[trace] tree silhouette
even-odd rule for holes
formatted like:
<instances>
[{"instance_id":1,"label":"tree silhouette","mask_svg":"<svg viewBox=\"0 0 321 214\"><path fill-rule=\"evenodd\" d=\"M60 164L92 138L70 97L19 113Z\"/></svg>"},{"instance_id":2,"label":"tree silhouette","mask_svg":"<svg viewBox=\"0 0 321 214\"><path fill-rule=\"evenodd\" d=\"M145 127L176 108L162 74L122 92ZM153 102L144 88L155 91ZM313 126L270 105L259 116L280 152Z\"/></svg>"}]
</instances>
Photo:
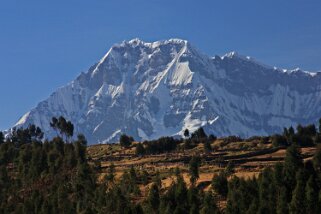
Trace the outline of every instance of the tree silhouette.
<instances>
[{"instance_id":1,"label":"tree silhouette","mask_svg":"<svg viewBox=\"0 0 321 214\"><path fill-rule=\"evenodd\" d=\"M306 213L305 206L305 189L304 174L303 170L299 170L297 173L296 178L296 186L293 192L292 199L290 205L290 213L297 214L304 214Z\"/></svg>"},{"instance_id":2,"label":"tree silhouette","mask_svg":"<svg viewBox=\"0 0 321 214\"><path fill-rule=\"evenodd\" d=\"M187 138L188 138L190 134L188 129L185 129L184 133L184 137Z\"/></svg>"},{"instance_id":3,"label":"tree silhouette","mask_svg":"<svg viewBox=\"0 0 321 214\"><path fill-rule=\"evenodd\" d=\"M74 125L70 122L72 121L68 121L62 116L61 115L58 119L55 117L53 117L50 123L50 125L57 133L57 135L59 131L61 138L65 138L66 142L68 139L70 143L70 141L73 136L74 132Z\"/></svg>"},{"instance_id":4,"label":"tree silhouette","mask_svg":"<svg viewBox=\"0 0 321 214\"><path fill-rule=\"evenodd\" d=\"M4 136L3 132L0 131L0 144L3 143L4 143Z\"/></svg>"},{"instance_id":5,"label":"tree silhouette","mask_svg":"<svg viewBox=\"0 0 321 214\"><path fill-rule=\"evenodd\" d=\"M156 211L158 211L160 203L160 199L158 185L154 183L153 183L150 189L147 199L148 204L153 212L154 213L159 213Z\"/></svg>"},{"instance_id":6,"label":"tree silhouette","mask_svg":"<svg viewBox=\"0 0 321 214\"><path fill-rule=\"evenodd\" d=\"M127 134L122 134L120 137L119 141L121 146L125 148L127 148L131 145L134 140L132 137L125 135Z\"/></svg>"},{"instance_id":7,"label":"tree silhouette","mask_svg":"<svg viewBox=\"0 0 321 214\"><path fill-rule=\"evenodd\" d=\"M193 157L192 158L189 163L189 167L190 181L192 184L196 184L195 183L199 177L200 158L201 157L195 156Z\"/></svg>"},{"instance_id":8,"label":"tree silhouette","mask_svg":"<svg viewBox=\"0 0 321 214\"><path fill-rule=\"evenodd\" d=\"M318 213L317 212L318 198L318 187L314 176L312 174L309 178L305 188L306 204L306 209L307 213L314 214Z\"/></svg>"}]
</instances>

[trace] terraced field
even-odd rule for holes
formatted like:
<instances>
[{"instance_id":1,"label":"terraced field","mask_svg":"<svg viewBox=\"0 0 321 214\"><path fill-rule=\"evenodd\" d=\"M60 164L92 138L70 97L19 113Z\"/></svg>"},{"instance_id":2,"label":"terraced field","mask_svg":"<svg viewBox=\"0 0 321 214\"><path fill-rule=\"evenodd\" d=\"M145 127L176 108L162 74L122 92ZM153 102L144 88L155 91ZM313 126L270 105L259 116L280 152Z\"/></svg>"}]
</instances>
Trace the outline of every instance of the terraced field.
<instances>
[{"instance_id":1,"label":"terraced field","mask_svg":"<svg viewBox=\"0 0 321 214\"><path fill-rule=\"evenodd\" d=\"M162 180L162 186L166 188L173 181L175 168L179 168L182 173L187 184L189 184L188 163L193 156L200 155L202 162L200 169L200 177L197 182L198 185L205 189L209 188L213 176L221 170L224 170L228 163L232 163L234 171L233 174L240 177L249 178L256 176L266 167L271 166L278 162L282 162L285 156L286 148L282 147L273 148L271 143L263 144L255 142L235 142L224 144L222 138L210 144L214 151L204 153L203 144L200 144L196 147L192 149L154 155L149 155L139 156L135 155L135 142L131 147L126 149L117 144L107 145L96 145L88 147L88 156L91 163L99 166L101 178L106 174L110 165L114 164L116 171L116 179L120 177L125 171L133 167L139 171L144 171L148 172L148 181L152 182L153 177L159 172ZM302 156L305 160L310 159L316 150L315 146L314 147L301 148ZM147 185L142 185L141 189L143 192Z\"/></svg>"}]
</instances>

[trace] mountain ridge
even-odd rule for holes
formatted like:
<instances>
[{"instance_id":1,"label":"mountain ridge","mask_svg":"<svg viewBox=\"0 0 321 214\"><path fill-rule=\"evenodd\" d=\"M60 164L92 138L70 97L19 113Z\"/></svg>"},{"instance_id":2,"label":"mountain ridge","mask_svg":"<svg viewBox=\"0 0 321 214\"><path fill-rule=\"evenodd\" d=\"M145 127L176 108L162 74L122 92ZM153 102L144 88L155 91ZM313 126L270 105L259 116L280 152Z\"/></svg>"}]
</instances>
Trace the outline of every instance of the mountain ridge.
<instances>
[{"instance_id":1,"label":"mountain ridge","mask_svg":"<svg viewBox=\"0 0 321 214\"><path fill-rule=\"evenodd\" d=\"M172 39L148 43L136 38L112 46L99 62L94 65L86 72L81 73L77 78L66 86L61 87L20 119L15 127L26 126L33 123L43 129L47 137L53 136L49 124L51 117L63 115L74 123L76 133L84 133L91 144L113 142L117 141L120 134L125 133L132 135L138 140L151 139L167 135L182 135L183 130L187 128L192 131L203 125L206 130L219 136L238 135L245 137L253 135L264 135L279 131L286 126L313 122L311 118L319 118L321 114L321 100L320 73L308 73L299 69L285 70L262 64L251 57L243 56L235 52L231 52L223 56L210 57L202 53L195 48L186 40ZM309 111L305 110L305 105Z\"/></svg>"}]
</instances>

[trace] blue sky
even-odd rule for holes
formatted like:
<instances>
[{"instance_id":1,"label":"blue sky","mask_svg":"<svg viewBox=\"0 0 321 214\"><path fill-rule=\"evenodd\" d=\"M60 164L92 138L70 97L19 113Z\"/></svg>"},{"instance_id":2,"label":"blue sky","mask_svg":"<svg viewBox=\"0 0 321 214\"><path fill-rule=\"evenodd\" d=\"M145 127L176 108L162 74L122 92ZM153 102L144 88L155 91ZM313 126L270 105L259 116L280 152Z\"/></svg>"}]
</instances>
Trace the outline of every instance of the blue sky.
<instances>
[{"instance_id":1,"label":"blue sky","mask_svg":"<svg viewBox=\"0 0 321 214\"><path fill-rule=\"evenodd\" d=\"M76 0L57 0L53 1L35 0L22 1L14 0L1 0L0 5L0 107L0 129L5 129L13 125L22 115L48 96L58 87L65 85L76 77L81 71L85 71L105 54L112 44L137 37L147 41L166 39L174 37L186 39L203 52L209 55L220 55L233 50L245 55L249 55L265 63L283 68L292 68L299 67L306 70L316 71L321 69L321 0L268 0L229 0L225 1L205 0L198 1L192 0Z\"/></svg>"}]
</instances>

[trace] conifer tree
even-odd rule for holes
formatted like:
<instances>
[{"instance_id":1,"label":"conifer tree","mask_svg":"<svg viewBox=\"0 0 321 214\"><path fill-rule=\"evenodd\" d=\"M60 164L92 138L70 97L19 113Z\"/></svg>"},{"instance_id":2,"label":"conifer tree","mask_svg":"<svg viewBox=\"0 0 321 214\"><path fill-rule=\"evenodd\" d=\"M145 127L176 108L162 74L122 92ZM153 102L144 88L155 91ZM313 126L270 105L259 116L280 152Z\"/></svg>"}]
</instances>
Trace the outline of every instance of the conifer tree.
<instances>
[{"instance_id":1,"label":"conifer tree","mask_svg":"<svg viewBox=\"0 0 321 214\"><path fill-rule=\"evenodd\" d=\"M224 171L224 174L225 172L226 176L230 176L235 172L234 167L234 165L232 161L229 161Z\"/></svg>"},{"instance_id":2,"label":"conifer tree","mask_svg":"<svg viewBox=\"0 0 321 214\"><path fill-rule=\"evenodd\" d=\"M148 183L149 173L145 170L144 169L141 173L141 180L144 185L147 185Z\"/></svg>"},{"instance_id":3,"label":"conifer tree","mask_svg":"<svg viewBox=\"0 0 321 214\"><path fill-rule=\"evenodd\" d=\"M190 177L190 181L192 184L196 184L195 183L199 177L200 158L197 156L193 156L189 164L189 171Z\"/></svg>"},{"instance_id":4,"label":"conifer tree","mask_svg":"<svg viewBox=\"0 0 321 214\"><path fill-rule=\"evenodd\" d=\"M153 176L153 181L158 187L160 190L162 187L162 181L160 176L160 172L157 170L154 177Z\"/></svg>"},{"instance_id":5,"label":"conifer tree","mask_svg":"<svg viewBox=\"0 0 321 214\"><path fill-rule=\"evenodd\" d=\"M273 201L273 191L271 195L271 190L273 190L273 183L271 177L271 171L268 167L267 169L264 169L260 176L259 189L259 202L260 200L259 209L259 213L273 213L274 206L271 206L271 202Z\"/></svg>"},{"instance_id":6,"label":"conifer tree","mask_svg":"<svg viewBox=\"0 0 321 214\"><path fill-rule=\"evenodd\" d=\"M289 208L291 214L304 214L306 213L305 204L305 189L304 174L303 170L299 170L297 173L296 178L296 186L293 192L291 202Z\"/></svg>"},{"instance_id":7,"label":"conifer tree","mask_svg":"<svg viewBox=\"0 0 321 214\"><path fill-rule=\"evenodd\" d=\"M80 134L77 137L77 139L74 144L75 146L75 150L76 156L78 160L79 163L81 163L85 162L86 158L86 149L87 141L84 135Z\"/></svg>"},{"instance_id":8,"label":"conifer tree","mask_svg":"<svg viewBox=\"0 0 321 214\"><path fill-rule=\"evenodd\" d=\"M147 199L148 204L150 207L153 213L157 213L157 212L159 208L160 203L160 199L158 185L154 183L153 183L150 189Z\"/></svg>"},{"instance_id":9,"label":"conifer tree","mask_svg":"<svg viewBox=\"0 0 321 214\"><path fill-rule=\"evenodd\" d=\"M311 214L315 214L317 213L318 197L318 188L317 184L313 175L311 175L306 185L305 191L306 197L306 208L307 213Z\"/></svg>"},{"instance_id":10,"label":"conifer tree","mask_svg":"<svg viewBox=\"0 0 321 214\"><path fill-rule=\"evenodd\" d=\"M203 128L202 127L198 128L193 134L192 132L191 138L199 140L202 139L206 139L207 137L207 136Z\"/></svg>"},{"instance_id":11,"label":"conifer tree","mask_svg":"<svg viewBox=\"0 0 321 214\"><path fill-rule=\"evenodd\" d=\"M115 174L116 170L115 169L115 165L112 163L111 163L108 169L107 175L105 177L105 181L106 181L108 186L111 186L109 185L114 184L115 180Z\"/></svg>"},{"instance_id":12,"label":"conifer tree","mask_svg":"<svg viewBox=\"0 0 321 214\"><path fill-rule=\"evenodd\" d=\"M201 211L200 210L200 214L214 214L218 213L219 210L218 209L215 203L214 198L211 193L212 192L209 192L205 193L205 195Z\"/></svg>"},{"instance_id":13,"label":"conifer tree","mask_svg":"<svg viewBox=\"0 0 321 214\"><path fill-rule=\"evenodd\" d=\"M132 137L125 135L127 134L123 134L120 136L120 140L119 141L121 146L125 148L128 148L132 143L134 141Z\"/></svg>"},{"instance_id":14,"label":"conifer tree","mask_svg":"<svg viewBox=\"0 0 321 214\"><path fill-rule=\"evenodd\" d=\"M206 139L203 143L204 147L204 152L207 153L212 151L212 148L210 142L207 140Z\"/></svg>"},{"instance_id":15,"label":"conifer tree","mask_svg":"<svg viewBox=\"0 0 321 214\"><path fill-rule=\"evenodd\" d=\"M0 131L0 144L4 143L4 136L3 132Z\"/></svg>"},{"instance_id":16,"label":"conifer tree","mask_svg":"<svg viewBox=\"0 0 321 214\"><path fill-rule=\"evenodd\" d=\"M218 175L214 175L212 179L212 186L215 191L219 194L224 197L226 197L228 192L228 183L227 178L224 172L221 171Z\"/></svg>"},{"instance_id":17,"label":"conifer tree","mask_svg":"<svg viewBox=\"0 0 321 214\"><path fill-rule=\"evenodd\" d=\"M256 214L258 213L259 205L258 207L259 203L259 202L257 198L255 198L250 205L249 208L246 213L249 214Z\"/></svg>"},{"instance_id":18,"label":"conifer tree","mask_svg":"<svg viewBox=\"0 0 321 214\"><path fill-rule=\"evenodd\" d=\"M136 150L135 151L136 155L140 155L140 156L144 155L146 151L145 150L144 145L143 147L142 143L138 143L136 146Z\"/></svg>"},{"instance_id":19,"label":"conifer tree","mask_svg":"<svg viewBox=\"0 0 321 214\"><path fill-rule=\"evenodd\" d=\"M179 182L177 185L176 192L175 190L176 207L174 213L187 213L189 205L187 199L187 190L186 183L184 182Z\"/></svg>"},{"instance_id":20,"label":"conifer tree","mask_svg":"<svg viewBox=\"0 0 321 214\"><path fill-rule=\"evenodd\" d=\"M52 119L50 123L50 125L57 133L58 135L58 119L56 117L52 117Z\"/></svg>"},{"instance_id":21,"label":"conifer tree","mask_svg":"<svg viewBox=\"0 0 321 214\"><path fill-rule=\"evenodd\" d=\"M188 129L185 129L184 133L184 137L187 138L188 138L190 134Z\"/></svg>"},{"instance_id":22,"label":"conifer tree","mask_svg":"<svg viewBox=\"0 0 321 214\"><path fill-rule=\"evenodd\" d=\"M188 194L187 197L190 209L190 214L197 214L199 213L200 203L200 195L198 189L198 188L193 185L192 184L188 190Z\"/></svg>"},{"instance_id":23,"label":"conifer tree","mask_svg":"<svg viewBox=\"0 0 321 214\"><path fill-rule=\"evenodd\" d=\"M276 163L274 166L274 171L273 169L274 174L273 176L274 182L277 188L279 188L283 186L283 179L284 177L283 172L283 168L284 168L282 163Z\"/></svg>"},{"instance_id":24,"label":"conifer tree","mask_svg":"<svg viewBox=\"0 0 321 214\"><path fill-rule=\"evenodd\" d=\"M286 151L286 155L284 163L284 183L287 187L289 192L293 189L294 189L296 181L295 182L296 176L296 174L299 169L302 168L303 164L301 154L298 148L295 144L294 144L289 147L288 147Z\"/></svg>"},{"instance_id":25,"label":"conifer tree","mask_svg":"<svg viewBox=\"0 0 321 214\"><path fill-rule=\"evenodd\" d=\"M285 187L281 187L280 191L279 189L279 194L277 198L277 207L276 205L277 214L287 214L289 213L287 199L287 189Z\"/></svg>"},{"instance_id":26,"label":"conifer tree","mask_svg":"<svg viewBox=\"0 0 321 214\"><path fill-rule=\"evenodd\" d=\"M316 153L314 155L313 159L313 163L315 171L319 172L320 174L321 172L321 146L318 146Z\"/></svg>"}]
</instances>

